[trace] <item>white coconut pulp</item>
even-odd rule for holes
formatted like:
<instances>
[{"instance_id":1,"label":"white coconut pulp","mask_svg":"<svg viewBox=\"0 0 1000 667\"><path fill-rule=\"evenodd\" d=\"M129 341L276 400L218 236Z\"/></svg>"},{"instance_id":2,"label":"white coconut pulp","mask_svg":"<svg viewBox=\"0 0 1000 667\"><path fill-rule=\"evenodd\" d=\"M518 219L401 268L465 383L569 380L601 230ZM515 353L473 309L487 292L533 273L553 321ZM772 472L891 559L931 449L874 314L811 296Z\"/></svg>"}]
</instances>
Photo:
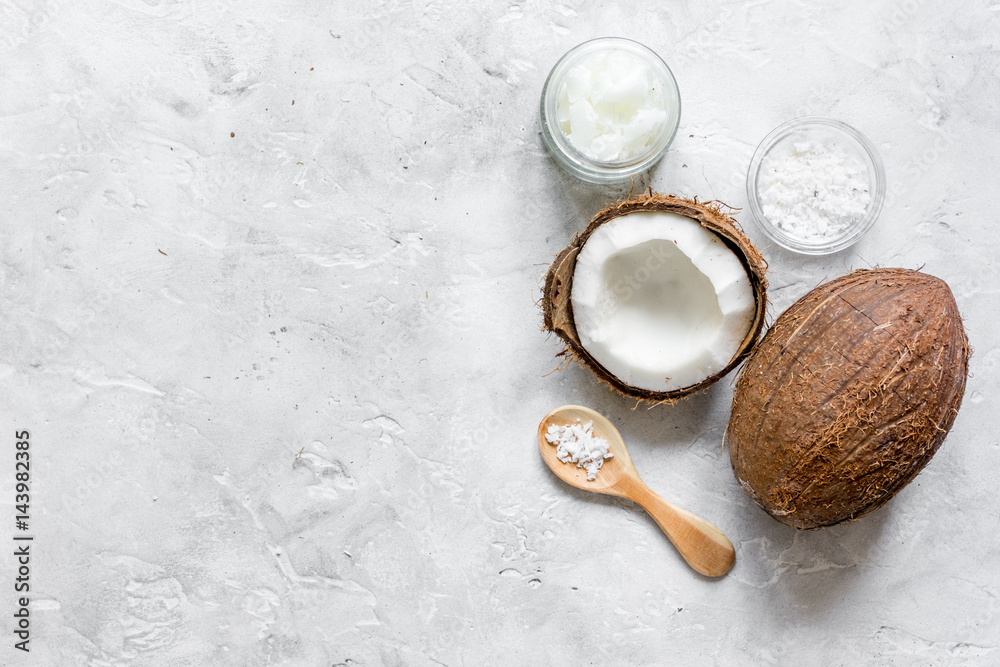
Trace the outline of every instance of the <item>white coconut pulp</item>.
<instances>
[{"instance_id":1,"label":"white coconut pulp","mask_svg":"<svg viewBox=\"0 0 1000 667\"><path fill-rule=\"evenodd\" d=\"M742 262L719 237L691 218L670 212L645 211L626 214L601 225L592 233L578 254L573 278L571 300L576 328L581 344L596 361L617 378L630 386L657 392L667 392L694 385L724 369L735 356L752 325L755 313L754 293Z\"/></svg>"}]
</instances>

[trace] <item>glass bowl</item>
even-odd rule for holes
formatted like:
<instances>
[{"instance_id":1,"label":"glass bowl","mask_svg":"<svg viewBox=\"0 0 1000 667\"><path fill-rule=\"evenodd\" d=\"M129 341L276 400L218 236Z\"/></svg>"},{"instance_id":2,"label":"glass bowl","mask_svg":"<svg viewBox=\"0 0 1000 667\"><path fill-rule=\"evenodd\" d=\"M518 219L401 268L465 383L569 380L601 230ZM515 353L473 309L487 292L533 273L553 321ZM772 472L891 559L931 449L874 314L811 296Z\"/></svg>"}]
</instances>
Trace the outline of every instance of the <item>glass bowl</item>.
<instances>
[{"instance_id":1,"label":"glass bowl","mask_svg":"<svg viewBox=\"0 0 1000 667\"><path fill-rule=\"evenodd\" d=\"M787 249L806 254L820 255L834 253L852 245L871 229L880 214L886 194L886 178L883 163L875 146L862 134L850 125L834 119L816 116L795 118L779 126L764 138L757 148L751 160L746 179L747 195L751 212L760 228L769 239ZM806 141L828 142L840 148L844 153L861 161L867 168L868 191L871 195L864 214L856 219L842 231L828 238L812 240L797 236L770 220L764 213L758 185L763 165L774 151L784 151L794 144Z\"/></svg>"},{"instance_id":2,"label":"glass bowl","mask_svg":"<svg viewBox=\"0 0 1000 667\"><path fill-rule=\"evenodd\" d=\"M676 133L679 123L681 107L680 95L675 78L667 65L654 51L631 39L604 37L585 42L568 51L554 66L547 77L541 94L540 111L542 135L547 148L561 166L574 175L588 182L607 183L625 180L652 167L666 152ZM618 161L601 161L588 156L572 144L559 126L556 107L559 92L568 72L585 58L601 51L623 51L640 58L663 83L664 106L668 115L653 141L638 155Z\"/></svg>"}]
</instances>

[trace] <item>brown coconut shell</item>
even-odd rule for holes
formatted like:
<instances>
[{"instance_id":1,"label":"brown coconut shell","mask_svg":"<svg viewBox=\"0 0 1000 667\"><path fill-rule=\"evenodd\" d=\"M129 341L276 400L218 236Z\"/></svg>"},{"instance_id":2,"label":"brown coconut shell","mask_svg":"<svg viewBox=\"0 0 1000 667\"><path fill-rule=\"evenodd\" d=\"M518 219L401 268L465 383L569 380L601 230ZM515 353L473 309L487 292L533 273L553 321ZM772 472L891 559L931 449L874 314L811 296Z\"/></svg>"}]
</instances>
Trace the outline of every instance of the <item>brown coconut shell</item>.
<instances>
[{"instance_id":1,"label":"brown coconut shell","mask_svg":"<svg viewBox=\"0 0 1000 667\"><path fill-rule=\"evenodd\" d=\"M722 213L720 205L714 202L701 203L669 195L651 193L629 199L608 207L595 215L586 229L575 237L569 245L557 255L546 275L542 303L545 329L558 335L567 346L560 354L580 363L595 373L598 378L623 395L653 402L669 402L685 397L710 385L728 373L746 357L759 335L763 326L766 306L766 263L760 253L746 237L733 219ZM628 385L616 377L593 358L581 344L574 321L571 294L577 255L594 231L602 225L618 217L638 211L666 211L679 214L690 218L718 236L741 261L748 275L755 298L756 308L753 323L738 351L724 369L694 385L667 392L657 392Z\"/></svg>"},{"instance_id":2,"label":"brown coconut shell","mask_svg":"<svg viewBox=\"0 0 1000 667\"><path fill-rule=\"evenodd\" d=\"M944 281L921 272L902 269L859 270L815 288L780 315L743 366L736 385L728 433L731 463L737 480L748 496L778 521L799 529L816 529L859 518L885 504L923 469L942 443L959 410L966 383L970 349L954 297Z\"/></svg>"}]
</instances>

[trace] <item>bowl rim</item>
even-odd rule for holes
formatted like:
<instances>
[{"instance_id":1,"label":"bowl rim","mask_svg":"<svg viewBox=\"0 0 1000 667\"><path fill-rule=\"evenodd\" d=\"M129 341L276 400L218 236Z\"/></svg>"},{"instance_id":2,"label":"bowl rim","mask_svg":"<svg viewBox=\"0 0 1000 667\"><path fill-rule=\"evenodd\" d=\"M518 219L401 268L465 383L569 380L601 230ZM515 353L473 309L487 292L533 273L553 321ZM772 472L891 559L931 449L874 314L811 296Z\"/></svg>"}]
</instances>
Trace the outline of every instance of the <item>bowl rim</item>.
<instances>
[{"instance_id":1,"label":"bowl rim","mask_svg":"<svg viewBox=\"0 0 1000 667\"><path fill-rule=\"evenodd\" d=\"M749 165L746 180L747 197L752 216L760 229L770 240L789 250L800 253L814 255L832 254L852 246L872 228L880 215L886 195L886 176L883 162L875 145L861 132L847 123L827 116L812 115L797 117L782 123L765 136L756 148ZM808 243L781 230L764 215L757 190L757 183L762 163L774 146L794 132L811 126L820 126L848 136L861 148L862 153L873 173L875 185L866 214L843 235L822 243Z\"/></svg>"},{"instance_id":2,"label":"bowl rim","mask_svg":"<svg viewBox=\"0 0 1000 667\"><path fill-rule=\"evenodd\" d=\"M543 85L539 108L543 140L550 153L554 155L560 165L581 179L597 183L607 183L625 180L650 168L660 160L672 144L679 129L682 107L680 91L674 74L662 57L649 47L635 40L621 37L599 37L577 44L560 57L550 70ZM616 161L601 161L587 156L569 141L558 126L558 122L549 122L556 117L555 107L557 94L556 87L575 62L587 55L604 50L623 49L641 58L653 69L663 76L666 89L664 93L666 106L676 108L672 122L665 123L657 140L647 151L626 160Z\"/></svg>"}]
</instances>

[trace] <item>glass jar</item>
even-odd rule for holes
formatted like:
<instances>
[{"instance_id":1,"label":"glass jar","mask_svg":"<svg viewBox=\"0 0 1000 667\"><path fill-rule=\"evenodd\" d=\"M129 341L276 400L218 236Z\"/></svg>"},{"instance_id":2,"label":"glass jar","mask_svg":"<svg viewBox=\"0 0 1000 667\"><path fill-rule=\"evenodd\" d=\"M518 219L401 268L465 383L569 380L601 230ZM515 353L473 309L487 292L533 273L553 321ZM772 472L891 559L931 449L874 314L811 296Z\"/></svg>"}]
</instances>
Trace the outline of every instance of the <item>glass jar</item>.
<instances>
[{"instance_id":1,"label":"glass jar","mask_svg":"<svg viewBox=\"0 0 1000 667\"><path fill-rule=\"evenodd\" d=\"M818 116L808 116L794 119L782 124L765 137L755 151L748 168L746 187L750 210L758 226L770 240L789 250L805 254L820 255L833 253L847 248L855 243L872 228L880 213L886 194L886 175L880 155L870 140L852 126L834 119ZM834 145L866 166L868 190L871 196L864 214L855 220L845 229L828 239L812 240L800 238L777 225L764 214L759 185L762 165L773 151L780 150L799 142L824 142Z\"/></svg>"},{"instance_id":2,"label":"glass jar","mask_svg":"<svg viewBox=\"0 0 1000 667\"><path fill-rule=\"evenodd\" d=\"M586 181L600 183L623 181L652 167L664 155L676 134L680 118L681 102L676 80L666 63L654 52L642 44L629 39L605 37L585 42L573 48L558 61L549 73L542 91L540 107L541 124L543 140L556 161L569 172ZM568 74L574 67L595 54L618 51L639 58L662 84L663 111L668 115L653 138L643 150L634 156L619 160L603 161L587 155L572 143L558 122L557 99Z\"/></svg>"}]
</instances>

